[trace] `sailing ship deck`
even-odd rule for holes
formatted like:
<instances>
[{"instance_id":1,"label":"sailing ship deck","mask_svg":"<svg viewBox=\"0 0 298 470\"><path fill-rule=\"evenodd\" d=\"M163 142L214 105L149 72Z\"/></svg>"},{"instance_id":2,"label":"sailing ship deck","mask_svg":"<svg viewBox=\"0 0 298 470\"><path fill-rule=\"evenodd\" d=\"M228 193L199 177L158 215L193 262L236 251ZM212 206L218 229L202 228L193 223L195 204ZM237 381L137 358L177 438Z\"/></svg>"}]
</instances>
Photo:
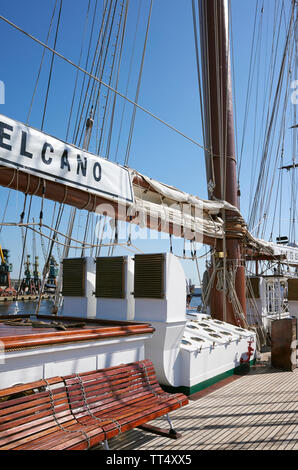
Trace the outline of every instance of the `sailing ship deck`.
<instances>
[{"instance_id":1,"label":"sailing ship deck","mask_svg":"<svg viewBox=\"0 0 298 470\"><path fill-rule=\"evenodd\" d=\"M190 450L298 450L298 404L297 400L298 368L292 372L288 372L271 369L268 362L263 361L251 369L247 375L232 377L226 380L223 386L214 386L191 397L189 405L172 413L172 421L177 430L182 433L182 438L175 440L156 436L137 429L130 431L110 440L110 450L157 450L161 451ZM166 427L167 423L163 417L151 422L157 426Z\"/></svg>"}]
</instances>

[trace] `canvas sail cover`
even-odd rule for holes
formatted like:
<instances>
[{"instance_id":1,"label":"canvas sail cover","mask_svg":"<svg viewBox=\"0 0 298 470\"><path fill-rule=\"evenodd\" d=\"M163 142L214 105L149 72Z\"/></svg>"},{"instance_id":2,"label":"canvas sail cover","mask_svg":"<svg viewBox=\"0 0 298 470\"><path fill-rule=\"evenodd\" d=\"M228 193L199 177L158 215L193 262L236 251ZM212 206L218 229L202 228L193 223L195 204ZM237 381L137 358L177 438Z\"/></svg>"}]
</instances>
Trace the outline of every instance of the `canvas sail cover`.
<instances>
[{"instance_id":1,"label":"canvas sail cover","mask_svg":"<svg viewBox=\"0 0 298 470\"><path fill-rule=\"evenodd\" d=\"M177 225L181 220L186 232L196 233L196 240L201 241L203 236L218 238L223 238L224 234L227 229L224 225L221 215L223 210L229 211L234 215L237 222L235 224L236 227L235 236L243 238L247 246L256 252L264 255L283 259L283 261L292 265L298 265L298 247L283 246L257 238L248 232L247 226L238 208L225 201L217 200L205 200L182 191L174 187L161 183L134 170L130 170L133 180L136 175L144 180L154 192L140 188L134 185L134 192L135 202L132 209L148 214L153 213L157 215L165 221L174 221ZM186 238L191 239L188 235Z\"/></svg>"}]
</instances>

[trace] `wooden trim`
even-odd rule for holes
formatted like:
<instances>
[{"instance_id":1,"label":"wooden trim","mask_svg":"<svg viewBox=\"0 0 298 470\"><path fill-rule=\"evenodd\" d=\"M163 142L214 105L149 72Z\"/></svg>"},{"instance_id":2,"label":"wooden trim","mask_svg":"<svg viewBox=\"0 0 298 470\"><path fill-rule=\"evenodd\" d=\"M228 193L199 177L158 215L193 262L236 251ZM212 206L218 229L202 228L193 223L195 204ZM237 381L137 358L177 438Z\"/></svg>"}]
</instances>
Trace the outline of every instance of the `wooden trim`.
<instances>
[{"instance_id":1,"label":"wooden trim","mask_svg":"<svg viewBox=\"0 0 298 470\"><path fill-rule=\"evenodd\" d=\"M66 321L75 321L77 322L81 321L87 324L93 324L113 326L118 326L145 325L151 326L150 323L146 322L123 321L112 320L106 319L88 318L64 315L58 315L60 316L53 315L39 314L35 316L39 319L46 319ZM11 314L9 317L11 318Z\"/></svg>"},{"instance_id":2,"label":"wooden trim","mask_svg":"<svg viewBox=\"0 0 298 470\"><path fill-rule=\"evenodd\" d=\"M62 331L58 331L50 328L46 330L39 328L35 328L23 326L8 326L0 323L0 339L4 345L4 349L8 351L12 349L27 348L31 348L50 345L86 341L95 341L113 338L118 338L136 335L152 334L155 330L150 324L146 323L142 324L134 323L99 321L100 326L91 320L87 327L83 328L74 328L70 330ZM46 318L57 319L57 317L40 315L39 318ZM72 317L68 318L78 322L82 318ZM59 317L60 320L66 317Z\"/></svg>"}]
</instances>

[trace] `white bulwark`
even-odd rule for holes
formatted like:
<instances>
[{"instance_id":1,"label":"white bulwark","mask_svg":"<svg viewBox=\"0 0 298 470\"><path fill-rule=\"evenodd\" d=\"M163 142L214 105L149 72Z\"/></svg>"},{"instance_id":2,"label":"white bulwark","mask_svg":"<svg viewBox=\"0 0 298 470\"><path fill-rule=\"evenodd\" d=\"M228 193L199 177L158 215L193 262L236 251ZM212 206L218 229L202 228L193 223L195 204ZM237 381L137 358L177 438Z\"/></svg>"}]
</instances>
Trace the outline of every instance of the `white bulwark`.
<instances>
[{"instance_id":1,"label":"white bulwark","mask_svg":"<svg viewBox=\"0 0 298 470\"><path fill-rule=\"evenodd\" d=\"M12 167L39 177L83 190L110 200L118 200L133 203L133 194L130 175L127 169L119 165L60 140L19 122L4 116L0 114L0 165Z\"/></svg>"}]
</instances>

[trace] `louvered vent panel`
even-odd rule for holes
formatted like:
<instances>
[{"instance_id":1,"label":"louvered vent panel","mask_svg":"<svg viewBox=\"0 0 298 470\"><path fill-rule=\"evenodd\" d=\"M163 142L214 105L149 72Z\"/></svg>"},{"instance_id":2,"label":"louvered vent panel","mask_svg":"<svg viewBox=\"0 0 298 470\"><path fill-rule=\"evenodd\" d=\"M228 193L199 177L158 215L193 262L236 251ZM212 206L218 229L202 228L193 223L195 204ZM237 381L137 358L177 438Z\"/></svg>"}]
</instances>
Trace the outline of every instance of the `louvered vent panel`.
<instances>
[{"instance_id":1,"label":"louvered vent panel","mask_svg":"<svg viewBox=\"0 0 298 470\"><path fill-rule=\"evenodd\" d=\"M63 259L63 281L62 296L68 296L81 297L85 296L85 258L75 258L71 259Z\"/></svg>"},{"instance_id":2,"label":"louvered vent panel","mask_svg":"<svg viewBox=\"0 0 298 470\"><path fill-rule=\"evenodd\" d=\"M96 297L105 298L116 298L120 299L125 298L125 278L124 274L125 258L123 257L101 257L96 259L96 289L95 293Z\"/></svg>"},{"instance_id":3,"label":"louvered vent panel","mask_svg":"<svg viewBox=\"0 0 298 470\"><path fill-rule=\"evenodd\" d=\"M288 279L288 300L291 301L298 301L298 279Z\"/></svg>"},{"instance_id":4,"label":"louvered vent panel","mask_svg":"<svg viewBox=\"0 0 298 470\"><path fill-rule=\"evenodd\" d=\"M257 277L250 277L249 280L250 280L253 293L254 298L260 298L259 285L259 278ZM252 297L249 289L247 289L247 297L250 298Z\"/></svg>"},{"instance_id":5,"label":"louvered vent panel","mask_svg":"<svg viewBox=\"0 0 298 470\"><path fill-rule=\"evenodd\" d=\"M165 258L163 254L150 254L146 255L135 255L135 266L134 289L134 294L135 298L153 298L160 299L164 298L164 260Z\"/></svg>"}]
</instances>

